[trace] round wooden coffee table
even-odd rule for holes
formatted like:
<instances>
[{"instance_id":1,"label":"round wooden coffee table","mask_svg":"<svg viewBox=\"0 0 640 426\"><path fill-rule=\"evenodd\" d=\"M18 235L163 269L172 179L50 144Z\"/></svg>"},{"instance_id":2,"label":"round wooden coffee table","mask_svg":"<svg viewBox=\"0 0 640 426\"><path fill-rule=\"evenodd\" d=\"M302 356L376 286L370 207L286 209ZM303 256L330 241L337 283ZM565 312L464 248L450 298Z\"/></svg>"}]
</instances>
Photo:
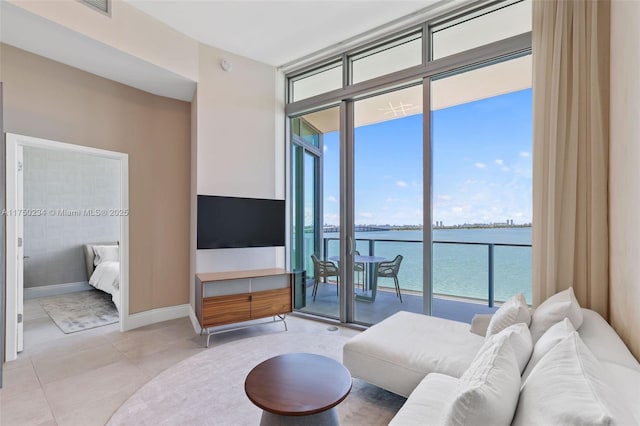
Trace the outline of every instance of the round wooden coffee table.
<instances>
[{"instance_id":1,"label":"round wooden coffee table","mask_svg":"<svg viewBox=\"0 0 640 426\"><path fill-rule=\"evenodd\" d=\"M339 425L335 406L345 399L351 389L352 381L349 371L340 363L330 358L320 355L304 353L278 355L259 364L249 373L245 381L245 392L252 403L264 410L260 425Z\"/></svg>"}]
</instances>

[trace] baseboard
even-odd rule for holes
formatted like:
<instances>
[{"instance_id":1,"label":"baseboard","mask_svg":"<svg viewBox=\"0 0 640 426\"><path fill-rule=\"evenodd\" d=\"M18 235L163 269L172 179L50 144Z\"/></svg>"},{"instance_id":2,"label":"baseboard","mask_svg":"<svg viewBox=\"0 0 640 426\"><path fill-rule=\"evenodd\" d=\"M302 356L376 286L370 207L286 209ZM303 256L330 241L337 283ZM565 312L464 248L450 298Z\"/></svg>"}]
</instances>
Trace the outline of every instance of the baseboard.
<instances>
[{"instance_id":1,"label":"baseboard","mask_svg":"<svg viewBox=\"0 0 640 426\"><path fill-rule=\"evenodd\" d=\"M174 306L159 308L124 316L123 321L123 331L126 331L152 324L179 318L187 317L191 317L190 311L193 312L190 304L183 304Z\"/></svg>"},{"instance_id":2,"label":"baseboard","mask_svg":"<svg viewBox=\"0 0 640 426\"><path fill-rule=\"evenodd\" d=\"M84 282L77 282L33 287L23 288L23 295L25 300L30 299L60 295L75 292L90 290L95 289L86 281Z\"/></svg>"}]
</instances>

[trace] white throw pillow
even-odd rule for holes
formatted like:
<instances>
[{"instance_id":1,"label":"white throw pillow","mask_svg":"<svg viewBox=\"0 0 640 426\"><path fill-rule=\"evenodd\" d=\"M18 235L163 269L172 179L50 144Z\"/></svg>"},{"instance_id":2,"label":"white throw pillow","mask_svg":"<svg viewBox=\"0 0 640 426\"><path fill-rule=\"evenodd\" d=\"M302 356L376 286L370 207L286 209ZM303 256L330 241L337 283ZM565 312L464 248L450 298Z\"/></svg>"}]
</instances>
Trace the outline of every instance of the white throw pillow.
<instances>
[{"instance_id":1,"label":"white throw pillow","mask_svg":"<svg viewBox=\"0 0 640 426\"><path fill-rule=\"evenodd\" d=\"M519 293L507 300L495 313L492 317L488 326L486 336L488 337L501 331L514 324L520 323L524 323L529 326L531 319L529 308L524 297L523 293Z\"/></svg>"},{"instance_id":2,"label":"white throw pillow","mask_svg":"<svg viewBox=\"0 0 640 426\"><path fill-rule=\"evenodd\" d=\"M94 265L97 266L101 263L107 261L119 261L119 246L115 245L93 245L94 256Z\"/></svg>"},{"instance_id":3,"label":"white throw pillow","mask_svg":"<svg viewBox=\"0 0 640 426\"><path fill-rule=\"evenodd\" d=\"M557 344L533 369L522 387L513 425L632 425L636 423L634 418L622 395L607 382L607 374L600 363L581 340L577 332L573 333Z\"/></svg>"},{"instance_id":4,"label":"white throw pillow","mask_svg":"<svg viewBox=\"0 0 640 426\"><path fill-rule=\"evenodd\" d=\"M529 329L525 323L517 323L506 328L497 334L488 337L485 341L484 345L488 345L502 336L507 336L515 355L520 375L522 373L529 362L533 349L533 345L531 335Z\"/></svg>"},{"instance_id":5,"label":"white throw pillow","mask_svg":"<svg viewBox=\"0 0 640 426\"><path fill-rule=\"evenodd\" d=\"M509 338L505 335L498 337L489 344L483 346L465 373L461 376L455 398L447 409L439 424L454 425L510 425L517 403L519 390L521 381L515 356Z\"/></svg>"},{"instance_id":6,"label":"white throw pillow","mask_svg":"<svg viewBox=\"0 0 640 426\"><path fill-rule=\"evenodd\" d=\"M562 340L571 334L576 331L571 322L567 317L565 319L551 326L540 338L535 344L529 361L522 376L523 383L531 372L531 371L542 358L545 355Z\"/></svg>"},{"instance_id":7,"label":"white throw pillow","mask_svg":"<svg viewBox=\"0 0 640 426\"><path fill-rule=\"evenodd\" d=\"M575 297L573 289L571 287L566 290L560 292L552 296L546 300L533 312L530 329L534 343L552 326L565 318L569 319L576 330L579 329L583 321L583 316L581 308Z\"/></svg>"}]
</instances>

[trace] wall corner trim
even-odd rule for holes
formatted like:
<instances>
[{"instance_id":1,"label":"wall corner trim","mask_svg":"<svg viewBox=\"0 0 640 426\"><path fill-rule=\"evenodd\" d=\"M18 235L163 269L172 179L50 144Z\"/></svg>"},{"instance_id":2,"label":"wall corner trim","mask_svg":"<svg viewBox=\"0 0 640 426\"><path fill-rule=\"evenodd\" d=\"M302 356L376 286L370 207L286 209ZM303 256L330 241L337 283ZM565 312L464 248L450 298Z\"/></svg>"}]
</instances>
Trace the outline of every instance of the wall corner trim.
<instances>
[{"instance_id":1,"label":"wall corner trim","mask_svg":"<svg viewBox=\"0 0 640 426\"><path fill-rule=\"evenodd\" d=\"M194 310L192 305L188 305L189 307L189 317L196 333L201 334L203 329L201 327Z\"/></svg>"}]
</instances>

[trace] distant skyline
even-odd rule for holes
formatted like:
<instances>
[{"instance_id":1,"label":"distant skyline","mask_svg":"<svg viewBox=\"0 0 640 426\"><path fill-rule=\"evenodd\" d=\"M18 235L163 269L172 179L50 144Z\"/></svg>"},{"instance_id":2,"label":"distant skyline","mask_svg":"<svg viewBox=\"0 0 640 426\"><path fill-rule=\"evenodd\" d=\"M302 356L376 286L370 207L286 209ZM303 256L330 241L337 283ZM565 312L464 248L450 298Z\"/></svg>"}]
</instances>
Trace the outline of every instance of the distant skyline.
<instances>
[{"instance_id":1,"label":"distant skyline","mask_svg":"<svg viewBox=\"0 0 640 426\"><path fill-rule=\"evenodd\" d=\"M532 219L532 90L528 89L439 110L432 113L433 154L432 159L433 223L441 222L446 226L477 223L498 223L513 220L515 224L530 223ZM423 224L423 182L422 113L355 128L355 224L417 225ZM324 211L323 224L339 225L339 133L333 132L324 135L324 183L323 192Z\"/></svg>"}]
</instances>

